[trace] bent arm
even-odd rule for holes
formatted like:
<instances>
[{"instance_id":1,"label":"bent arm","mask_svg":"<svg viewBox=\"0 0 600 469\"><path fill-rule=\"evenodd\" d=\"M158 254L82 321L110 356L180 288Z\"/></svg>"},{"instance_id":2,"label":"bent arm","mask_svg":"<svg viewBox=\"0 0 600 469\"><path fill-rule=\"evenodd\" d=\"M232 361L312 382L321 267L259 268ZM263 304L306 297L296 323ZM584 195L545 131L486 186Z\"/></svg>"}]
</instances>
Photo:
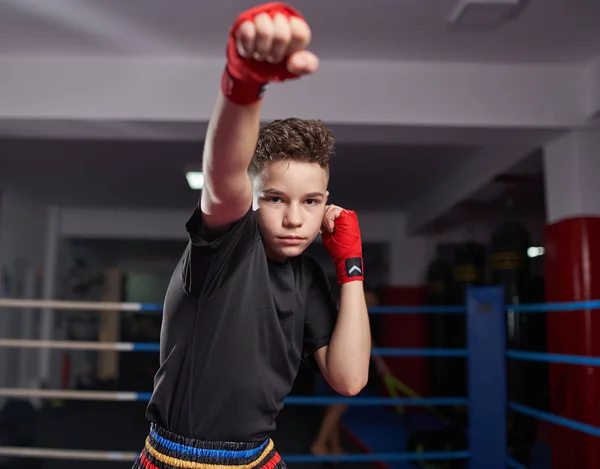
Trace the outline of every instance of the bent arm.
<instances>
[{"instance_id":1,"label":"bent arm","mask_svg":"<svg viewBox=\"0 0 600 469\"><path fill-rule=\"evenodd\" d=\"M370 327L362 280L343 284L341 288L340 301L340 306L336 323L329 345L317 350L315 354L316 361L323 375L334 390L341 394L350 396L358 394L366 384L368 380L371 345L371 338Z\"/></svg>"},{"instance_id":2,"label":"bent arm","mask_svg":"<svg viewBox=\"0 0 600 469\"><path fill-rule=\"evenodd\" d=\"M256 147L259 132L261 103L241 106L231 102L219 93L208 127L203 154L203 170L205 177L205 185L201 198L201 209L205 223L208 227L218 229L225 228L242 217L249 209L252 203L252 190L247 171Z\"/></svg>"}]
</instances>

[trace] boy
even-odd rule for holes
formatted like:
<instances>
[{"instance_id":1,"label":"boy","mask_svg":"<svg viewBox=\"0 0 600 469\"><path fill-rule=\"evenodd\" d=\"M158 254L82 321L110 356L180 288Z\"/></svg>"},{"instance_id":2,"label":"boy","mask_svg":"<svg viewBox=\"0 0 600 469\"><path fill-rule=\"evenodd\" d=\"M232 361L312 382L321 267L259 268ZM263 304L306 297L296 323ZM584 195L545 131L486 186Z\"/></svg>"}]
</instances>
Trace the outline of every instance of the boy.
<instances>
[{"instance_id":1,"label":"boy","mask_svg":"<svg viewBox=\"0 0 600 469\"><path fill-rule=\"evenodd\" d=\"M294 119L273 122L259 131L262 90L267 83L314 73L318 66L317 56L305 50L310 38L310 29L299 13L284 4L270 3L242 13L232 28L227 51L228 62L206 137L203 158L205 185L199 206L186 225L191 240L175 270L165 300L161 340L160 368L155 379L155 389L146 413L152 428L134 468L190 468L207 469L211 467L268 468L285 467L269 437L302 360L314 361L333 389L344 395L357 395L367 382L370 353L370 329L363 290L362 247L356 214L326 203L329 162L334 147L330 131L319 122ZM335 262L341 289L340 310L336 311L324 273L313 259L300 255L322 230L324 243Z\"/></svg>"}]
</instances>

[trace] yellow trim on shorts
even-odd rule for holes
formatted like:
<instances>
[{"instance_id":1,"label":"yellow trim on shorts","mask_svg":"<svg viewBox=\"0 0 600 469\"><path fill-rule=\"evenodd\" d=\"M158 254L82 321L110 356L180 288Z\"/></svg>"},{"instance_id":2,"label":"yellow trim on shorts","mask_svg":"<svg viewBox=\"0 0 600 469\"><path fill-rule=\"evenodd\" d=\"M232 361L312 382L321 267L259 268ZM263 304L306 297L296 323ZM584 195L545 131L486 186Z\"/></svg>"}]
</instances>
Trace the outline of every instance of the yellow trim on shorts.
<instances>
[{"instance_id":1,"label":"yellow trim on shorts","mask_svg":"<svg viewBox=\"0 0 600 469\"><path fill-rule=\"evenodd\" d=\"M252 469L258 466L274 448L274 442L269 439L269 443L258 458L254 462L243 465L225 465L201 463L197 462L178 459L161 453L151 446L149 437L147 437L145 446L147 450L155 459L161 462L175 467L187 469Z\"/></svg>"}]
</instances>

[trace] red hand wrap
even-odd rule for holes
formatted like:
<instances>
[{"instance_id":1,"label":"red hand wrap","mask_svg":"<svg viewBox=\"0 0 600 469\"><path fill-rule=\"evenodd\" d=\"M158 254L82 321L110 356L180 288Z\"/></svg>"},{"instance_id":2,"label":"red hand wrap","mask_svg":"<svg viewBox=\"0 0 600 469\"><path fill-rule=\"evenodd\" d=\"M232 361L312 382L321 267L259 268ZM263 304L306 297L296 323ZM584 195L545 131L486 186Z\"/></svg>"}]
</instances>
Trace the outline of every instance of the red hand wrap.
<instances>
[{"instance_id":1,"label":"red hand wrap","mask_svg":"<svg viewBox=\"0 0 600 469\"><path fill-rule=\"evenodd\" d=\"M261 98L267 84L271 82L277 82L298 77L287 70L287 61L285 60L277 64L257 61L250 57L246 58L240 56L238 52L235 34L240 26L244 21L253 21L256 16L261 13L266 13L273 17L277 14L283 14L286 18L295 17L304 20L301 14L291 7L282 3L274 2L261 5L241 13L231 28L227 48L227 57L228 61L222 79L221 86L224 96L234 103L241 105L248 105L258 102Z\"/></svg>"},{"instance_id":2,"label":"red hand wrap","mask_svg":"<svg viewBox=\"0 0 600 469\"><path fill-rule=\"evenodd\" d=\"M362 253L362 244L360 231L357 214L353 211L343 210L334 221L334 232L330 233L326 232L322 234L323 243L333 260L336 266L337 278L339 284L345 283L358 280L364 280L364 273Z\"/></svg>"}]
</instances>

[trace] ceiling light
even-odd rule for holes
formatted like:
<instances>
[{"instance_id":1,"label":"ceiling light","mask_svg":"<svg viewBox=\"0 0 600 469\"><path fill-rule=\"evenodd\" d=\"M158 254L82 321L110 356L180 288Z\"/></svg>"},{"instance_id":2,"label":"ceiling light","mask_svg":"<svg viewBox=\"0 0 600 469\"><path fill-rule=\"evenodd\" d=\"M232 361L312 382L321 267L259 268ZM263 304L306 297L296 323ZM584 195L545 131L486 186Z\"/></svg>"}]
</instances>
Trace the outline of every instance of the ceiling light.
<instances>
[{"instance_id":1,"label":"ceiling light","mask_svg":"<svg viewBox=\"0 0 600 469\"><path fill-rule=\"evenodd\" d=\"M186 177L189 187L193 190L202 190L204 186L205 178L203 172L199 171L189 171L186 173Z\"/></svg>"},{"instance_id":2,"label":"ceiling light","mask_svg":"<svg viewBox=\"0 0 600 469\"><path fill-rule=\"evenodd\" d=\"M538 257L543 256L545 251L543 247L539 246L533 246L528 248L527 253L528 257L530 258L534 258Z\"/></svg>"}]
</instances>

